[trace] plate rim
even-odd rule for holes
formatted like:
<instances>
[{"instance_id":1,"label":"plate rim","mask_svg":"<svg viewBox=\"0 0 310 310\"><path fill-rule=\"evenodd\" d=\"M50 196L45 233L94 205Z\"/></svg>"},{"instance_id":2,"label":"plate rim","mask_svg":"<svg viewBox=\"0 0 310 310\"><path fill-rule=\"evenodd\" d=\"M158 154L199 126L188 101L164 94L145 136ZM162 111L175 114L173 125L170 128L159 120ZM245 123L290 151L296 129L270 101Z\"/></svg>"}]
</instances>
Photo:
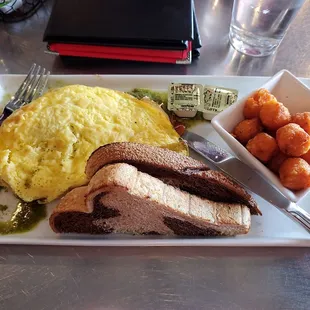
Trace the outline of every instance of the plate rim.
<instances>
[{"instance_id":1,"label":"plate rim","mask_svg":"<svg viewBox=\"0 0 310 310\"><path fill-rule=\"evenodd\" d=\"M216 239L208 238L181 238L175 239L171 238L163 239L158 238L152 239L110 239L105 240L91 239L91 235L88 239L63 239L55 234L55 238L49 236L45 238L24 237L24 233L22 238L17 235L4 235L0 236L0 244L15 245L21 244L26 245L48 245L71 246L114 246L118 247L123 246L150 246L154 247L165 246L202 246L225 247L269 247L273 246L280 247L310 247L310 233L308 237L294 237L290 238L289 236L283 238L262 236L252 237L247 237L247 235L234 237L225 237ZM127 74L50 74L51 78L90 78L92 79L98 77L118 79L137 79L146 78L149 80L163 78L166 80L175 78L180 80L201 79L205 78L210 79L241 80L245 81L250 79L254 81L259 80L268 81L269 76L237 76L215 75L167 75ZM0 74L0 79L15 78L21 78L26 76L26 74ZM301 80L310 82L310 78L306 78L300 77Z\"/></svg>"}]
</instances>

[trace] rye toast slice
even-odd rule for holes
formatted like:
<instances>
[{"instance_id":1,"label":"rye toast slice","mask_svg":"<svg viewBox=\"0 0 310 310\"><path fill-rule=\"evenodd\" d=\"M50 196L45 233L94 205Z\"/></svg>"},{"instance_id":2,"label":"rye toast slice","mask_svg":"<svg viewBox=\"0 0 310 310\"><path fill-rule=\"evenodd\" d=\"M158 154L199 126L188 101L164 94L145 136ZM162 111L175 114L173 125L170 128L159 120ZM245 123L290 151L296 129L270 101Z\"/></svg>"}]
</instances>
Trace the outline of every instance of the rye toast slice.
<instances>
[{"instance_id":1,"label":"rye toast slice","mask_svg":"<svg viewBox=\"0 0 310 310\"><path fill-rule=\"evenodd\" d=\"M152 146L143 144L124 142L114 143L103 146L94 151L88 160L85 171L89 179L99 170L106 165L118 163L126 163L136 167L139 171L144 172L161 180L167 184L177 187L192 194L217 202L239 203L247 205L252 215L260 215L262 214L253 198L238 184L221 172L211 170L207 165L190 157L185 156L167 149Z\"/></svg>"},{"instance_id":2,"label":"rye toast slice","mask_svg":"<svg viewBox=\"0 0 310 310\"><path fill-rule=\"evenodd\" d=\"M251 221L250 212L247 206L242 204L214 202L188 193L165 183L158 179L140 171L136 167L123 163L108 165L102 168L91 178L90 183L86 186L74 189L65 196L54 210L50 218L50 224L53 230L58 233L89 233L93 234L112 233L147 234L193 236L233 236L239 234L246 234L249 230Z\"/></svg>"}]
</instances>

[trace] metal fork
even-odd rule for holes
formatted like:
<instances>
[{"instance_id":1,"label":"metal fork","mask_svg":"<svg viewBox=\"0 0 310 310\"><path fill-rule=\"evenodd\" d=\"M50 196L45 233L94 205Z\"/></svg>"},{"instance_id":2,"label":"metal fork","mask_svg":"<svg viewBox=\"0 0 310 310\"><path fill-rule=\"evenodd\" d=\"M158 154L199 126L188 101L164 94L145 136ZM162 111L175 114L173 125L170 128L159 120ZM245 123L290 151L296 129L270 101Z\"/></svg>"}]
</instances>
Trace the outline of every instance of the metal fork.
<instances>
[{"instance_id":1,"label":"metal fork","mask_svg":"<svg viewBox=\"0 0 310 310\"><path fill-rule=\"evenodd\" d=\"M26 104L30 103L33 100L42 95L47 83L50 72L38 65L34 63L31 67L25 79L15 94L11 98L4 108L3 112L0 116L0 127L2 122L15 111Z\"/></svg>"}]
</instances>

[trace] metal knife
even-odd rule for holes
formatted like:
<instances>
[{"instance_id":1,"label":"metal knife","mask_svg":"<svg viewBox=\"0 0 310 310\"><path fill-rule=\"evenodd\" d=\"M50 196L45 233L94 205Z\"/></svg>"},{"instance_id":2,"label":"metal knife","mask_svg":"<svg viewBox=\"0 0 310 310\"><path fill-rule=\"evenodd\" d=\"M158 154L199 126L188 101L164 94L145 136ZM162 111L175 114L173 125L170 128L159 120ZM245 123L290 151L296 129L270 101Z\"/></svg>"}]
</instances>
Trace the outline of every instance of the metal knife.
<instances>
[{"instance_id":1,"label":"metal knife","mask_svg":"<svg viewBox=\"0 0 310 310\"><path fill-rule=\"evenodd\" d=\"M187 143L190 148L205 158L224 173L240 184L259 196L277 208L292 219L300 224L310 233L310 214L292 202L283 195L271 184L256 171L238 159L228 152L222 149L213 143L202 137L192 132L185 131L182 137Z\"/></svg>"}]
</instances>

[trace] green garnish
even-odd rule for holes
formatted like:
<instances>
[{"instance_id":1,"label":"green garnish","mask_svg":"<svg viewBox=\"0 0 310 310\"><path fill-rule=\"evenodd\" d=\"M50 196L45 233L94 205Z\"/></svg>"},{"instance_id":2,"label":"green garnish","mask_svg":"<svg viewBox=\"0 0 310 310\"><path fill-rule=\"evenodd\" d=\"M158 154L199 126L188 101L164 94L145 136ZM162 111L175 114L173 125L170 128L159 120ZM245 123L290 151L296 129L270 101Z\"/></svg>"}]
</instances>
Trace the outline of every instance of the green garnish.
<instances>
[{"instance_id":1,"label":"green garnish","mask_svg":"<svg viewBox=\"0 0 310 310\"><path fill-rule=\"evenodd\" d=\"M10 220L2 222L0 222L0 234L6 234L23 233L29 231L37 225L42 219L46 218L47 214L46 207L45 205L38 204L37 202L33 202L29 203L20 201L17 205L15 210ZM0 205L0 209L3 213L3 211L7 210L7 206Z\"/></svg>"}]
</instances>

